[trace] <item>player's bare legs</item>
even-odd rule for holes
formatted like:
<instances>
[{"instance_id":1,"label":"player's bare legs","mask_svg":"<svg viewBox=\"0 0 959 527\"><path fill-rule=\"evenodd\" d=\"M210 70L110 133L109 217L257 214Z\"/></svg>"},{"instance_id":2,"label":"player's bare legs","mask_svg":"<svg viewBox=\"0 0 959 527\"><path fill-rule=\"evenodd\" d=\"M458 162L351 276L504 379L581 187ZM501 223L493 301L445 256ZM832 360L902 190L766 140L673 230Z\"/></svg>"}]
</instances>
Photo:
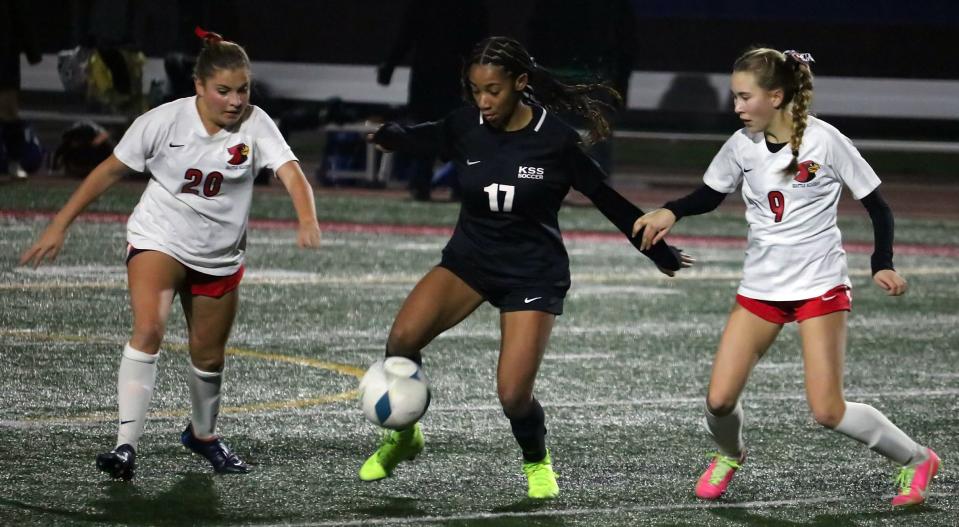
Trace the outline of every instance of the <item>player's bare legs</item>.
<instances>
[{"instance_id":1,"label":"player's bare legs","mask_svg":"<svg viewBox=\"0 0 959 527\"><path fill-rule=\"evenodd\" d=\"M723 416L733 411L755 365L768 349L780 332L782 325L769 322L748 311L737 303L733 307L720 341L713 363L707 398L707 410L714 415Z\"/></svg>"},{"instance_id":2,"label":"player's bare legs","mask_svg":"<svg viewBox=\"0 0 959 527\"><path fill-rule=\"evenodd\" d=\"M186 317L189 334L189 346L192 363L197 368L206 371L217 371L223 368L225 347L231 331L239 303L239 287L217 298L192 294L185 290L181 295L181 303Z\"/></svg>"},{"instance_id":3,"label":"player's bare legs","mask_svg":"<svg viewBox=\"0 0 959 527\"><path fill-rule=\"evenodd\" d=\"M133 331L129 344L138 351L152 355L158 352L164 335L174 296L185 280L186 271L182 264L170 256L161 252L152 250L138 253L128 263L128 278L131 306L133 314Z\"/></svg>"},{"instance_id":4,"label":"player's bare legs","mask_svg":"<svg viewBox=\"0 0 959 527\"><path fill-rule=\"evenodd\" d=\"M404 356L420 362L420 351L442 332L456 325L474 311L484 300L482 296L449 270L442 267L433 267L417 284L407 297L395 318L387 342L387 356Z\"/></svg>"},{"instance_id":5,"label":"player's bare legs","mask_svg":"<svg viewBox=\"0 0 959 527\"><path fill-rule=\"evenodd\" d=\"M546 348L556 315L539 311L515 311L500 314L501 328L501 346L497 370L497 393L505 414L511 419L527 415L534 405L533 390L536 376Z\"/></svg>"},{"instance_id":6,"label":"player's bare legs","mask_svg":"<svg viewBox=\"0 0 959 527\"><path fill-rule=\"evenodd\" d=\"M933 451L915 442L877 409L867 404L845 401L843 391L844 352L846 343L847 311L840 311L802 321L800 325L800 335L802 339L807 400L817 422L825 427L833 429L866 445L872 450L901 465L899 480L899 493L892 501L895 506L920 504L925 500L927 489L938 469L939 459Z\"/></svg>"},{"instance_id":7,"label":"player's bare legs","mask_svg":"<svg viewBox=\"0 0 959 527\"><path fill-rule=\"evenodd\" d=\"M497 370L497 393L505 414L510 420L512 431L523 452L524 463L523 468L529 483L528 496L532 498L552 498L557 496L559 491L548 450L545 445L545 417L541 404L533 397L535 379L544 354L555 319L555 315L539 311L518 311L501 313L501 346Z\"/></svg>"},{"instance_id":8,"label":"player's bare legs","mask_svg":"<svg viewBox=\"0 0 959 527\"><path fill-rule=\"evenodd\" d=\"M840 311L805 320L799 324L799 330L802 341L806 396L811 411L817 423L831 429L837 427L845 412L845 404L843 392L843 375L846 334L846 311Z\"/></svg>"},{"instance_id":9,"label":"player's bare legs","mask_svg":"<svg viewBox=\"0 0 959 527\"><path fill-rule=\"evenodd\" d=\"M718 453L697 482L696 495L704 499L717 499L725 492L735 471L744 459L744 446L742 438L743 412L739 402L739 398L755 365L772 344L780 331L783 325L766 321L736 303L732 309L715 357L707 396L705 422L707 430L717 443Z\"/></svg>"}]
</instances>

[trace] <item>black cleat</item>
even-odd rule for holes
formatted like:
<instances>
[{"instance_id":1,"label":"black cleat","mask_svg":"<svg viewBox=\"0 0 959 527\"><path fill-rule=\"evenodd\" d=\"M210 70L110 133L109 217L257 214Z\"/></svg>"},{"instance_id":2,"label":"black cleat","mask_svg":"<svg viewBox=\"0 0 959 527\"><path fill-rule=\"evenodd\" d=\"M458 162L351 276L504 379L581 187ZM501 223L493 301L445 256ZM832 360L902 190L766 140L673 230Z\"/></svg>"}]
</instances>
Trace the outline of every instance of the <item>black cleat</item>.
<instances>
[{"instance_id":1,"label":"black cleat","mask_svg":"<svg viewBox=\"0 0 959 527\"><path fill-rule=\"evenodd\" d=\"M96 458L96 464L99 470L108 474L113 478L118 478L127 481L131 480L134 476L136 455L133 447L128 444L124 444L107 453L98 454Z\"/></svg>"},{"instance_id":2,"label":"black cleat","mask_svg":"<svg viewBox=\"0 0 959 527\"><path fill-rule=\"evenodd\" d=\"M181 435L181 441L184 446L194 452L206 458L211 464L216 473L247 473L250 469L236 454L231 451L219 436L205 441L194 436L191 422Z\"/></svg>"}]
</instances>

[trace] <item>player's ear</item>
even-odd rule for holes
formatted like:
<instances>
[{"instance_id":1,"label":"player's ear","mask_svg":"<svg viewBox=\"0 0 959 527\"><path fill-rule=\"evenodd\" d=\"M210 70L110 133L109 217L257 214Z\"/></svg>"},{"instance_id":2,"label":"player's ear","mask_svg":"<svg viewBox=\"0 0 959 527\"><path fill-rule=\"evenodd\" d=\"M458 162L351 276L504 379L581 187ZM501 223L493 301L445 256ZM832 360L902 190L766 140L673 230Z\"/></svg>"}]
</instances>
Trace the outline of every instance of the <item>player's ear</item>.
<instances>
[{"instance_id":1,"label":"player's ear","mask_svg":"<svg viewBox=\"0 0 959 527\"><path fill-rule=\"evenodd\" d=\"M528 84L528 80L529 78L528 74L524 72L516 77L514 81L514 90L520 92L524 91Z\"/></svg>"},{"instance_id":2,"label":"player's ear","mask_svg":"<svg viewBox=\"0 0 959 527\"><path fill-rule=\"evenodd\" d=\"M778 110L782 108L784 100L784 90L781 88L777 88L769 91L768 95L774 107L774 108Z\"/></svg>"},{"instance_id":3,"label":"player's ear","mask_svg":"<svg viewBox=\"0 0 959 527\"><path fill-rule=\"evenodd\" d=\"M195 91L197 95L203 96L205 91L204 83L202 79L194 77L194 81Z\"/></svg>"}]
</instances>

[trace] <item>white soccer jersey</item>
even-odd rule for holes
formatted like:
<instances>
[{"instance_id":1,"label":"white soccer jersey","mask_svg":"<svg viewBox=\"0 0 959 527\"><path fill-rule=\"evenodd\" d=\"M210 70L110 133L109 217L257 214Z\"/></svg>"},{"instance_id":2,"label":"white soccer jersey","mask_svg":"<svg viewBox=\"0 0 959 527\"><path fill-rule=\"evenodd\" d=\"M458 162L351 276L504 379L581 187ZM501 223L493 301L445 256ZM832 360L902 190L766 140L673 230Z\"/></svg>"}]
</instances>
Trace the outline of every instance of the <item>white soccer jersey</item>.
<instances>
[{"instance_id":1,"label":"white soccer jersey","mask_svg":"<svg viewBox=\"0 0 959 527\"><path fill-rule=\"evenodd\" d=\"M744 296L761 300L784 301L814 298L841 284L850 285L841 235L836 224L838 203L843 184L849 187L855 199L861 199L878 187L880 180L849 139L827 123L810 115L799 152L799 169L795 175L786 175L781 171L790 163L791 151L788 144L776 153L769 152L763 133L751 134L743 128L729 138L711 163L704 176L704 182L717 192L732 193L742 181L742 194L747 207L748 237L743 276L738 292Z\"/></svg>"},{"instance_id":2,"label":"white soccer jersey","mask_svg":"<svg viewBox=\"0 0 959 527\"><path fill-rule=\"evenodd\" d=\"M115 148L114 155L129 168L138 172L149 171L151 178L127 225L127 240L135 248L163 251L189 267L207 274L224 276L236 273L244 259L247 226L254 178L261 168L275 169L296 158L269 116L259 108L251 106L250 115L233 131L223 129L211 136L203 126L196 105L196 97L187 97L157 107L137 118Z\"/></svg>"}]
</instances>

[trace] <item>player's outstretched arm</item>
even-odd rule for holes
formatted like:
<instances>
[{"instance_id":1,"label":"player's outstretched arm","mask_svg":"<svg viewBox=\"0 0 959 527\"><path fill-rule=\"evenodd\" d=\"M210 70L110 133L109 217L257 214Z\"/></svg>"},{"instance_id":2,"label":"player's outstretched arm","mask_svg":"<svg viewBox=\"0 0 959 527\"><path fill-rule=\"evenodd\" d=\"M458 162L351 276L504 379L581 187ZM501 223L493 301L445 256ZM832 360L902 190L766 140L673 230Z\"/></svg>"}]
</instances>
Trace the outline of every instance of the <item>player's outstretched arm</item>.
<instances>
[{"instance_id":1,"label":"player's outstretched arm","mask_svg":"<svg viewBox=\"0 0 959 527\"><path fill-rule=\"evenodd\" d=\"M298 218L297 245L302 248L316 248L320 246L321 233L316 215L315 201L313 191L300 166L297 161L287 161L276 170L276 176L284 185L292 200Z\"/></svg>"},{"instance_id":2,"label":"player's outstretched arm","mask_svg":"<svg viewBox=\"0 0 959 527\"><path fill-rule=\"evenodd\" d=\"M92 171L74 192L33 245L23 252L19 261L20 265L29 264L36 267L45 260L53 261L61 250L65 240L66 231L75 219L85 208L131 170L112 154Z\"/></svg>"},{"instance_id":3,"label":"player's outstretched arm","mask_svg":"<svg viewBox=\"0 0 959 527\"><path fill-rule=\"evenodd\" d=\"M695 259L661 240L652 244L646 249L640 248L640 240L631 235L631 230L638 218L642 216L644 212L603 182L599 182L588 189L586 195L597 207L629 240L632 245L646 256L651 259L660 271L669 276L674 276L675 272L693 265Z\"/></svg>"},{"instance_id":4,"label":"player's outstretched arm","mask_svg":"<svg viewBox=\"0 0 959 527\"><path fill-rule=\"evenodd\" d=\"M435 155L441 153L444 147L444 127L442 121L420 123L413 126L403 126L394 122L387 122L373 132L367 133L366 138L367 142L373 143L379 149L386 152L400 151L418 155Z\"/></svg>"},{"instance_id":5,"label":"player's outstretched arm","mask_svg":"<svg viewBox=\"0 0 959 527\"><path fill-rule=\"evenodd\" d=\"M707 213L717 208L725 198L726 194L717 191L704 184L692 192L683 197L665 204L662 208L649 212L634 223L632 234L635 237L641 234L641 249L646 250L661 240L682 217Z\"/></svg>"},{"instance_id":6,"label":"player's outstretched arm","mask_svg":"<svg viewBox=\"0 0 959 527\"><path fill-rule=\"evenodd\" d=\"M640 240L633 235L632 230L637 219L643 215L643 211L605 183L606 175L595 160L590 157L577 144L566 151L566 160L573 174L573 187L589 198L601 213L617 227L629 240L632 245L653 261L659 270L669 276L674 276L675 272L691 266L695 260L678 249L667 244L661 240L644 250L640 246Z\"/></svg>"}]
</instances>

